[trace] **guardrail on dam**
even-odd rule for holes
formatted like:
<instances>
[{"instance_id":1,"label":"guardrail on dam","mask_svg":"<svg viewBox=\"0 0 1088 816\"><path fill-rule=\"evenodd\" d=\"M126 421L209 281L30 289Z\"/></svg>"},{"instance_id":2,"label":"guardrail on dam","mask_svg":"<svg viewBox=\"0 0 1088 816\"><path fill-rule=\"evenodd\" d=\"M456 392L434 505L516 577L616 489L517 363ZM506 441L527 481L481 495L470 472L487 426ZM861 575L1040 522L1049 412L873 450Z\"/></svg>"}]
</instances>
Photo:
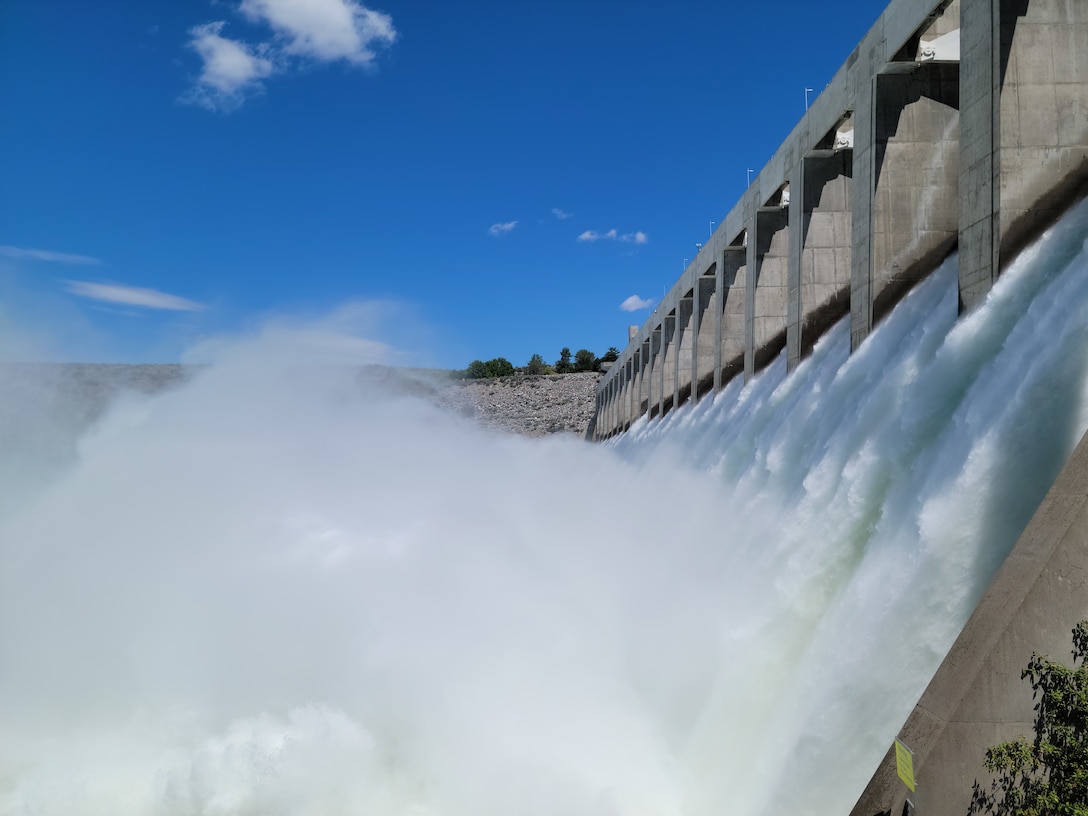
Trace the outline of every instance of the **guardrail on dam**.
<instances>
[{"instance_id":1,"label":"guardrail on dam","mask_svg":"<svg viewBox=\"0 0 1088 816\"><path fill-rule=\"evenodd\" d=\"M748 379L785 349L790 370L809 352L819 335L849 313L852 350L864 341L874 325L908 289L958 247L961 312L985 296L1004 263L1088 185L1088 3L1084 0L894 0L832 79L600 382L592 437L600 440L624 431L640 416L655 417L719 389L738 374Z\"/></svg>"}]
</instances>

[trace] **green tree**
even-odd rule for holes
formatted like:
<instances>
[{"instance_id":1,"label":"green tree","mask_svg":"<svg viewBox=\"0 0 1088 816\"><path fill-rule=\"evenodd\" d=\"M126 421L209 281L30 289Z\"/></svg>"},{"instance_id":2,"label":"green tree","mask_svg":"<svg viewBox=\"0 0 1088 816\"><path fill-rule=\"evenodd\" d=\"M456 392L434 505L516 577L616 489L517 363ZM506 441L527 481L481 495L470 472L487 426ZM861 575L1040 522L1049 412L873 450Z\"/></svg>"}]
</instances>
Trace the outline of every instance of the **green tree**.
<instances>
[{"instance_id":1,"label":"green tree","mask_svg":"<svg viewBox=\"0 0 1088 816\"><path fill-rule=\"evenodd\" d=\"M464 376L469 379L479 379L500 377L512 375L514 371L513 364L501 356L485 362L475 360L471 362L465 372Z\"/></svg>"},{"instance_id":2,"label":"green tree","mask_svg":"<svg viewBox=\"0 0 1088 816\"><path fill-rule=\"evenodd\" d=\"M474 360L469 364L464 373L466 378L471 379L483 379L489 376L486 364L482 361L478 360Z\"/></svg>"},{"instance_id":3,"label":"green tree","mask_svg":"<svg viewBox=\"0 0 1088 816\"><path fill-rule=\"evenodd\" d=\"M1085 816L1088 812L1088 666L1084 663L1088 649L1088 621L1081 621L1072 631L1073 668L1034 653L1022 675L1032 686L1036 715L1033 740L1019 739L997 745L987 751L984 766L996 777L987 791L975 782L970 813L998 816Z\"/></svg>"},{"instance_id":4,"label":"green tree","mask_svg":"<svg viewBox=\"0 0 1088 816\"><path fill-rule=\"evenodd\" d=\"M574 371L581 372L588 372L595 371L598 366L598 360L593 352L587 349L580 349L575 354Z\"/></svg>"},{"instance_id":5,"label":"green tree","mask_svg":"<svg viewBox=\"0 0 1088 816\"><path fill-rule=\"evenodd\" d=\"M541 354L533 354L525 368L525 373L532 375L542 375L547 373L547 366Z\"/></svg>"},{"instance_id":6,"label":"green tree","mask_svg":"<svg viewBox=\"0 0 1088 816\"><path fill-rule=\"evenodd\" d=\"M507 358L499 357L488 361L487 365L489 372L489 376L494 377L501 377L513 375L515 371L513 364Z\"/></svg>"},{"instance_id":7,"label":"green tree","mask_svg":"<svg viewBox=\"0 0 1088 816\"><path fill-rule=\"evenodd\" d=\"M568 346L561 349L560 359L554 364L554 368L557 373L567 373L571 371L573 367L571 360L571 352Z\"/></svg>"},{"instance_id":8,"label":"green tree","mask_svg":"<svg viewBox=\"0 0 1088 816\"><path fill-rule=\"evenodd\" d=\"M600 359L601 362L615 362L619 356L619 350L615 347L609 347L608 351Z\"/></svg>"}]
</instances>

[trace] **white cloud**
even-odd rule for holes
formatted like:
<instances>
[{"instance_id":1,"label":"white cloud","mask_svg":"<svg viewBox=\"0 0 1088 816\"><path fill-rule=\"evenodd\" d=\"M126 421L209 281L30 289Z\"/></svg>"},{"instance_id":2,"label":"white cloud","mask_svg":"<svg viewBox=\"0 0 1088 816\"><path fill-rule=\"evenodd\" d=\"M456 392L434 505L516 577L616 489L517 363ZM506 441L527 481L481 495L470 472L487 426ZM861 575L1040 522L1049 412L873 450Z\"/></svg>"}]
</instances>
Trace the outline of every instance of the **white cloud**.
<instances>
[{"instance_id":1,"label":"white cloud","mask_svg":"<svg viewBox=\"0 0 1088 816\"><path fill-rule=\"evenodd\" d=\"M276 70L273 61L260 54L268 51L267 46L259 45L253 48L240 41L226 38L220 35L225 23L221 21L198 25L190 30L191 39L189 45L203 60L203 70L194 87L182 100L214 110L227 111L237 108L248 94L260 91L262 87L260 80L271 75Z\"/></svg>"},{"instance_id":2,"label":"white cloud","mask_svg":"<svg viewBox=\"0 0 1088 816\"><path fill-rule=\"evenodd\" d=\"M650 307L654 301L650 299L643 299L636 295L632 295L623 301L620 305L620 309L627 312L633 312Z\"/></svg>"},{"instance_id":3,"label":"white cloud","mask_svg":"<svg viewBox=\"0 0 1088 816\"><path fill-rule=\"evenodd\" d=\"M584 242L594 242L600 240L613 240L626 243L633 243L639 245L643 245L648 243L648 235L642 231L621 234L615 229L611 229L603 234L593 230L587 230L577 236L577 241Z\"/></svg>"},{"instance_id":4,"label":"white cloud","mask_svg":"<svg viewBox=\"0 0 1088 816\"><path fill-rule=\"evenodd\" d=\"M356 66L370 66L376 58L376 47L391 45L398 36L390 16L370 9L353 0L242 0L238 9L250 22L267 26L276 34L272 40L252 43L222 36L224 21L204 23L191 29L189 46L202 60L202 71L193 88L182 97L181 101L220 111L230 111L241 105L246 97L263 89L262 79L291 70L301 59L327 63L342 60Z\"/></svg>"},{"instance_id":5,"label":"white cloud","mask_svg":"<svg viewBox=\"0 0 1088 816\"><path fill-rule=\"evenodd\" d=\"M565 220L573 216L571 213L566 212L559 208L552 208L551 212L557 219L561 220Z\"/></svg>"},{"instance_id":6,"label":"white cloud","mask_svg":"<svg viewBox=\"0 0 1088 816\"><path fill-rule=\"evenodd\" d=\"M509 222L493 224L488 231L490 235L497 236L511 232L516 227L519 222L515 220Z\"/></svg>"},{"instance_id":7,"label":"white cloud","mask_svg":"<svg viewBox=\"0 0 1088 816\"><path fill-rule=\"evenodd\" d=\"M11 258L81 265L98 265L102 262L96 258L82 255L10 246L6 245L0 245L0 254Z\"/></svg>"},{"instance_id":8,"label":"white cloud","mask_svg":"<svg viewBox=\"0 0 1088 816\"><path fill-rule=\"evenodd\" d=\"M200 303L178 296L150 289L111 284L104 284L72 280L66 282L69 293L96 300L155 309L182 311L202 311L205 307Z\"/></svg>"},{"instance_id":9,"label":"white cloud","mask_svg":"<svg viewBox=\"0 0 1088 816\"><path fill-rule=\"evenodd\" d=\"M242 0L240 11L252 21L265 23L271 27L285 40L284 53L324 61L345 60L356 65L369 65L375 58L374 47L392 44L396 40L397 34L390 16L370 9L353 0Z\"/></svg>"}]
</instances>

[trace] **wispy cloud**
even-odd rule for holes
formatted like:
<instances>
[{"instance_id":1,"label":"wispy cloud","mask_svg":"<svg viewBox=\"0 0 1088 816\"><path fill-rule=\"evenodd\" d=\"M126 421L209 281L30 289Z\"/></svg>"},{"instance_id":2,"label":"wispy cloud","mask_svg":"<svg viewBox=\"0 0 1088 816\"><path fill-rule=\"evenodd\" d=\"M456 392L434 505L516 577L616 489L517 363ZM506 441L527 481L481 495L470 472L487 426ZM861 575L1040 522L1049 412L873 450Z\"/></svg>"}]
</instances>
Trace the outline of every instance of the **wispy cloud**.
<instances>
[{"instance_id":1,"label":"wispy cloud","mask_svg":"<svg viewBox=\"0 0 1088 816\"><path fill-rule=\"evenodd\" d=\"M181 101L224 112L236 109L250 96L263 90L263 79L292 70L304 62L330 63L342 60L354 66L370 67L376 58L376 48L393 44L398 35L390 16L368 8L355 0L242 0L237 9L248 22L270 28L273 34L271 39L249 41L222 36L226 21L209 22L191 28L188 46L202 59L202 70L193 87L181 97Z\"/></svg>"},{"instance_id":2,"label":"wispy cloud","mask_svg":"<svg viewBox=\"0 0 1088 816\"><path fill-rule=\"evenodd\" d=\"M488 231L491 236L499 236L510 232L515 229L519 222L515 220L509 222L493 224Z\"/></svg>"},{"instance_id":3,"label":"wispy cloud","mask_svg":"<svg viewBox=\"0 0 1088 816\"><path fill-rule=\"evenodd\" d=\"M557 219L561 220L565 220L570 218L573 214L565 211L559 208L552 208L551 212Z\"/></svg>"},{"instance_id":4,"label":"wispy cloud","mask_svg":"<svg viewBox=\"0 0 1088 816\"><path fill-rule=\"evenodd\" d=\"M90 256L27 248L22 248L6 245L0 245L0 254L11 258L79 265L101 265L101 260Z\"/></svg>"},{"instance_id":5,"label":"wispy cloud","mask_svg":"<svg viewBox=\"0 0 1088 816\"><path fill-rule=\"evenodd\" d=\"M651 299L643 299L636 295L631 295L622 302L619 308L626 312L635 312L649 307L655 302Z\"/></svg>"},{"instance_id":6,"label":"wispy cloud","mask_svg":"<svg viewBox=\"0 0 1088 816\"><path fill-rule=\"evenodd\" d=\"M353 0L242 0L240 11L253 22L268 24L280 38L282 53L326 62L330 62L342 59L354 65L370 65L376 57L374 47L392 44L398 36L390 16L370 9Z\"/></svg>"},{"instance_id":7,"label":"wispy cloud","mask_svg":"<svg viewBox=\"0 0 1088 816\"><path fill-rule=\"evenodd\" d=\"M100 301L154 309L181 311L201 311L205 308L203 304L178 296L152 289L74 280L67 280L65 283L69 292L76 295Z\"/></svg>"},{"instance_id":8,"label":"wispy cloud","mask_svg":"<svg viewBox=\"0 0 1088 816\"><path fill-rule=\"evenodd\" d=\"M276 70L272 60L262 55L268 51L267 46L252 47L240 41L220 36L225 23L220 21L199 25L190 30L191 39L189 45L202 58L203 68L195 86L181 100L219 111L230 111L241 105L247 96L264 90L261 81Z\"/></svg>"},{"instance_id":9,"label":"wispy cloud","mask_svg":"<svg viewBox=\"0 0 1088 816\"><path fill-rule=\"evenodd\" d=\"M602 233L592 230L587 230L578 235L576 240L580 242L595 242L601 240L610 240L641 245L648 243L648 235L642 231L638 231L620 234L615 228Z\"/></svg>"}]
</instances>

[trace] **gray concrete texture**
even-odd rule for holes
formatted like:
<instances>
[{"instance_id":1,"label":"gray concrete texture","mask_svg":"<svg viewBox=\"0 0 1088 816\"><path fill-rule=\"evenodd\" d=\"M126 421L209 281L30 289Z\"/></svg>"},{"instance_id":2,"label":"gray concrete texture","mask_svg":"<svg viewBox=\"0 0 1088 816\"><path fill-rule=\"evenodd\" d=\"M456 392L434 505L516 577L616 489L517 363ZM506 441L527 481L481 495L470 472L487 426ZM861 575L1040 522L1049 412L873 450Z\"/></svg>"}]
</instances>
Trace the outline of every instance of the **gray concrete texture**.
<instances>
[{"instance_id":1,"label":"gray concrete texture","mask_svg":"<svg viewBox=\"0 0 1088 816\"><path fill-rule=\"evenodd\" d=\"M815 156L805 159L803 167L802 247L798 299L799 310L796 349L791 347L790 369L810 352L817 339L834 321L848 310L850 293L851 243L852 150L841 150L829 156Z\"/></svg>"},{"instance_id":2,"label":"gray concrete texture","mask_svg":"<svg viewBox=\"0 0 1088 816\"><path fill-rule=\"evenodd\" d=\"M661 375L662 383L662 389L660 399L660 412L663 413L672 408L676 387L676 380L679 355L676 341L676 309L664 319L662 331L662 349L661 353L662 363Z\"/></svg>"},{"instance_id":3,"label":"gray concrete texture","mask_svg":"<svg viewBox=\"0 0 1088 816\"><path fill-rule=\"evenodd\" d=\"M878 76L875 122L875 186L872 202L870 297L875 320L880 318L903 293L937 266L957 244L959 220L958 192L959 124L958 99L958 65L922 64L907 73L891 73Z\"/></svg>"},{"instance_id":4,"label":"gray concrete texture","mask_svg":"<svg viewBox=\"0 0 1088 816\"><path fill-rule=\"evenodd\" d=\"M722 309L719 315L719 355L715 387L718 391L729 379L744 371L748 322L745 315L752 313L748 310L748 267L746 247L734 247L722 251L722 274L717 282L722 293Z\"/></svg>"},{"instance_id":5,"label":"gray concrete texture","mask_svg":"<svg viewBox=\"0 0 1088 816\"><path fill-rule=\"evenodd\" d=\"M754 221L754 239L748 246L747 286L751 301L746 320L745 375L749 378L784 347L787 322L787 287L789 268L789 229L788 210L777 203L759 210Z\"/></svg>"},{"instance_id":6,"label":"gray concrete texture","mask_svg":"<svg viewBox=\"0 0 1088 816\"><path fill-rule=\"evenodd\" d=\"M695 336L695 346L693 350L695 390L692 396L696 401L713 388L715 371L719 368L716 364L716 347L719 342L714 332L721 322L716 317L718 298L715 285L719 264L713 264L704 275L697 278L694 285L696 292L693 329Z\"/></svg>"},{"instance_id":7,"label":"gray concrete texture","mask_svg":"<svg viewBox=\"0 0 1088 816\"><path fill-rule=\"evenodd\" d=\"M676 387L674 395L674 404L678 405L688 400L691 391L694 356L694 347L698 333L692 328L694 292L690 290L679 302L677 316L677 331L680 338L676 363Z\"/></svg>"}]
</instances>

